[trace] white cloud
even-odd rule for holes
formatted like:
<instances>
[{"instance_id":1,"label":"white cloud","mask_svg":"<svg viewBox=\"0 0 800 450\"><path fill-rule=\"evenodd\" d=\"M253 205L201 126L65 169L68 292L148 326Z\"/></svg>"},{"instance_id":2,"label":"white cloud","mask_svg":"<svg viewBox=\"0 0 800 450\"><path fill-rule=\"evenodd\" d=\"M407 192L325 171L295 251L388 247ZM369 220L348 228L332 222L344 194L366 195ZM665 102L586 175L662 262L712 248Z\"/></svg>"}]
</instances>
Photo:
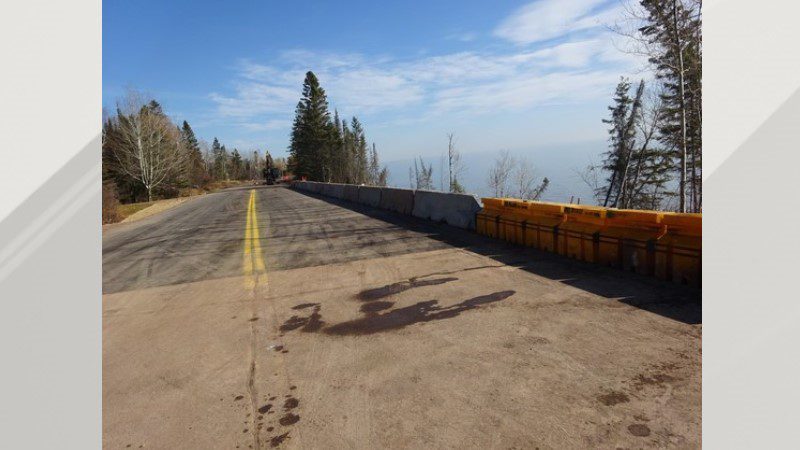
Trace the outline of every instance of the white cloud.
<instances>
[{"instance_id":1,"label":"white cloud","mask_svg":"<svg viewBox=\"0 0 800 450\"><path fill-rule=\"evenodd\" d=\"M234 120L244 129L254 131L290 128L286 117L291 117L299 98L306 71L313 70L326 90L329 101L344 116L388 112L393 121L401 122L429 114L499 112L562 102L569 103L606 96L621 75L631 74L642 60L614 49L611 33L598 26L601 21L609 22L620 15L618 6L605 0L542 0L527 5L501 23L495 34L518 45L558 38L553 44L522 48L510 44L505 52L468 51L432 56L422 54L405 59L349 53L315 52L302 49L287 50L268 63L245 60L237 64L233 93L225 95L215 93L210 96L220 116ZM578 35L569 34L582 29Z\"/></svg>"},{"instance_id":2,"label":"white cloud","mask_svg":"<svg viewBox=\"0 0 800 450\"><path fill-rule=\"evenodd\" d=\"M535 51L532 55L537 61L546 61L555 66L574 68L588 66L593 58L600 56L605 52L608 47L608 43L600 39L582 41L565 43Z\"/></svg>"},{"instance_id":3,"label":"white cloud","mask_svg":"<svg viewBox=\"0 0 800 450\"><path fill-rule=\"evenodd\" d=\"M536 76L518 75L512 78L477 86L448 88L439 91L433 104L436 111L443 112L453 111L466 112L497 111L513 111L550 103L571 103L606 96L620 75L616 71L600 70L580 72L558 72Z\"/></svg>"},{"instance_id":4,"label":"white cloud","mask_svg":"<svg viewBox=\"0 0 800 450\"><path fill-rule=\"evenodd\" d=\"M528 44L561 37L573 32L584 30L601 26L617 16L618 10L613 3L609 5L607 0L539 0L523 6L508 17L495 29L494 35L517 44Z\"/></svg>"},{"instance_id":5,"label":"white cloud","mask_svg":"<svg viewBox=\"0 0 800 450\"><path fill-rule=\"evenodd\" d=\"M264 122L246 122L238 123L237 125L249 131L262 131L279 129L283 129L291 127L291 121L282 119L272 119Z\"/></svg>"},{"instance_id":6,"label":"white cloud","mask_svg":"<svg viewBox=\"0 0 800 450\"><path fill-rule=\"evenodd\" d=\"M237 83L235 88L236 94L233 98L215 93L210 94L210 99L217 104L220 115L227 117L249 117L260 114L282 112L286 111L287 105L291 109L297 100L297 90L284 86L278 86L255 82L248 81Z\"/></svg>"}]
</instances>

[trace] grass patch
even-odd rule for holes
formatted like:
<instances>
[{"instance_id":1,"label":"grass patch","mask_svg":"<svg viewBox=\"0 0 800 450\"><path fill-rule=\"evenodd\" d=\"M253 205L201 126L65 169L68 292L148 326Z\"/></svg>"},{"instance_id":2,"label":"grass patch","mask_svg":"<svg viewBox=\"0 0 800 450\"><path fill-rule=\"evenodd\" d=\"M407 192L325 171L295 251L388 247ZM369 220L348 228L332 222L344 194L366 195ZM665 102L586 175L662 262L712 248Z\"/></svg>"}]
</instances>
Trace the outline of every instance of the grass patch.
<instances>
[{"instance_id":1,"label":"grass patch","mask_svg":"<svg viewBox=\"0 0 800 450\"><path fill-rule=\"evenodd\" d=\"M156 202L141 202L139 203L123 204L118 206L117 211L120 218L119 220L123 220L129 216L148 207L153 205Z\"/></svg>"}]
</instances>

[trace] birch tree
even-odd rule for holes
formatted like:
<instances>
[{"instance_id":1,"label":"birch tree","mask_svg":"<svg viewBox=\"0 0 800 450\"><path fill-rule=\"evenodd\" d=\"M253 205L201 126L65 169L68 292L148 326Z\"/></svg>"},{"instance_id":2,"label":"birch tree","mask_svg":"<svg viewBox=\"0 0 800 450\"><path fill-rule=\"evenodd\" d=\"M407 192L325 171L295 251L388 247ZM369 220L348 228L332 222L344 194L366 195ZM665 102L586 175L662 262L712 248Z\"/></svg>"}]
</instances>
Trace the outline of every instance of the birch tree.
<instances>
[{"instance_id":1,"label":"birch tree","mask_svg":"<svg viewBox=\"0 0 800 450\"><path fill-rule=\"evenodd\" d=\"M512 158L512 164L513 168L510 175L512 187L511 194L515 197L524 200L539 200L549 185L549 179L545 177L541 181L537 183L536 171L533 165L529 159L523 157L521 158Z\"/></svg>"},{"instance_id":2,"label":"birch tree","mask_svg":"<svg viewBox=\"0 0 800 450\"><path fill-rule=\"evenodd\" d=\"M187 152L182 148L180 131L164 114L148 105L143 105L136 93L129 93L122 105L118 105L116 120L116 132L108 138L115 140L110 146L117 161L119 170L143 185L148 194L148 201L152 201L154 189L158 188L171 175L185 169Z\"/></svg>"},{"instance_id":3,"label":"birch tree","mask_svg":"<svg viewBox=\"0 0 800 450\"><path fill-rule=\"evenodd\" d=\"M509 178L511 174L513 163L513 159L508 151L509 150L501 150L489 171L488 184L490 188L494 193L494 196L500 198L507 196L509 193Z\"/></svg>"},{"instance_id":4,"label":"birch tree","mask_svg":"<svg viewBox=\"0 0 800 450\"><path fill-rule=\"evenodd\" d=\"M464 189L459 180L464 170L460 152L455 148L455 137L453 133L448 133L448 160L449 182L449 191L456 193L463 193Z\"/></svg>"}]
</instances>

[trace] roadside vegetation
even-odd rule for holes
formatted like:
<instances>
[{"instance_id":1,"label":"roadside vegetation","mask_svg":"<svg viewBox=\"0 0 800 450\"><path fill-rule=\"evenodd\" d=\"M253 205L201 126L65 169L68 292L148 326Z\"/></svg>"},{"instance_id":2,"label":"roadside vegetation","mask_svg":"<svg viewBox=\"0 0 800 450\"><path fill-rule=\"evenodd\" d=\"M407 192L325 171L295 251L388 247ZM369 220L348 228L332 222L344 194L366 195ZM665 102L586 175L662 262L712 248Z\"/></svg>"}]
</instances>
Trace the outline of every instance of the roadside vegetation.
<instances>
[{"instance_id":1,"label":"roadside vegetation","mask_svg":"<svg viewBox=\"0 0 800 450\"><path fill-rule=\"evenodd\" d=\"M581 176L594 191L597 203L607 207L702 212L702 63L701 0L642 0L637 3L626 3L624 14L612 28L622 39L620 51L646 57L648 62L647 70L654 75L652 80L633 83L624 77L617 84L607 118L602 121L609 125L609 148L600 164L588 166Z\"/></svg>"},{"instance_id":2,"label":"roadside vegetation","mask_svg":"<svg viewBox=\"0 0 800 450\"><path fill-rule=\"evenodd\" d=\"M302 97L296 107L289 148L288 169L298 177L313 181L386 186L388 179L388 168L380 166L378 153L374 142L368 146L365 130L358 118L354 116L349 122L340 118L336 109L331 119L326 93L313 72L308 71L303 84Z\"/></svg>"},{"instance_id":3,"label":"roadside vegetation","mask_svg":"<svg viewBox=\"0 0 800 450\"><path fill-rule=\"evenodd\" d=\"M256 150L242 154L235 148L230 151L215 137L210 145L204 141L199 141L189 123L185 120L178 124L166 115L158 102L132 90L117 102L116 112L112 116L105 112L102 135L103 197L102 222L109 223L120 221L137 210L148 206L157 200L196 195L237 184L262 181L264 167L286 168L286 161L281 158L273 159L269 152Z\"/></svg>"}]
</instances>

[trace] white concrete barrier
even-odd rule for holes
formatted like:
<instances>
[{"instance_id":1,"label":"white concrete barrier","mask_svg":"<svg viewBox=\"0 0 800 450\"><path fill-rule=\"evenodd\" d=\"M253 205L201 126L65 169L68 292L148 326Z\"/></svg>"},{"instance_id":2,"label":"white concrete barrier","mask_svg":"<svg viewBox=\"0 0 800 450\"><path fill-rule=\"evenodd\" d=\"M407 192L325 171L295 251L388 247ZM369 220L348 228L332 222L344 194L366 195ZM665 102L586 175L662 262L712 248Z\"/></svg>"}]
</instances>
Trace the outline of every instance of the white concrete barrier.
<instances>
[{"instance_id":1,"label":"white concrete barrier","mask_svg":"<svg viewBox=\"0 0 800 450\"><path fill-rule=\"evenodd\" d=\"M445 223L462 229L476 230L476 213L481 210L481 206L476 197L468 194L458 194L430 191L389 188L332 183L304 182L298 182L293 185L299 189L317 193L321 195L344 200L437 222Z\"/></svg>"},{"instance_id":2,"label":"white concrete barrier","mask_svg":"<svg viewBox=\"0 0 800 450\"><path fill-rule=\"evenodd\" d=\"M437 222L443 222L456 227L473 230L475 229L475 215L482 208L474 196L466 194L458 194L417 190L414 196L414 204L412 215L416 217L431 220Z\"/></svg>"},{"instance_id":3,"label":"white concrete barrier","mask_svg":"<svg viewBox=\"0 0 800 450\"><path fill-rule=\"evenodd\" d=\"M414 191L409 189L389 188L381 188L381 196L379 206L379 208L407 215L411 215L413 210L414 200Z\"/></svg>"}]
</instances>

